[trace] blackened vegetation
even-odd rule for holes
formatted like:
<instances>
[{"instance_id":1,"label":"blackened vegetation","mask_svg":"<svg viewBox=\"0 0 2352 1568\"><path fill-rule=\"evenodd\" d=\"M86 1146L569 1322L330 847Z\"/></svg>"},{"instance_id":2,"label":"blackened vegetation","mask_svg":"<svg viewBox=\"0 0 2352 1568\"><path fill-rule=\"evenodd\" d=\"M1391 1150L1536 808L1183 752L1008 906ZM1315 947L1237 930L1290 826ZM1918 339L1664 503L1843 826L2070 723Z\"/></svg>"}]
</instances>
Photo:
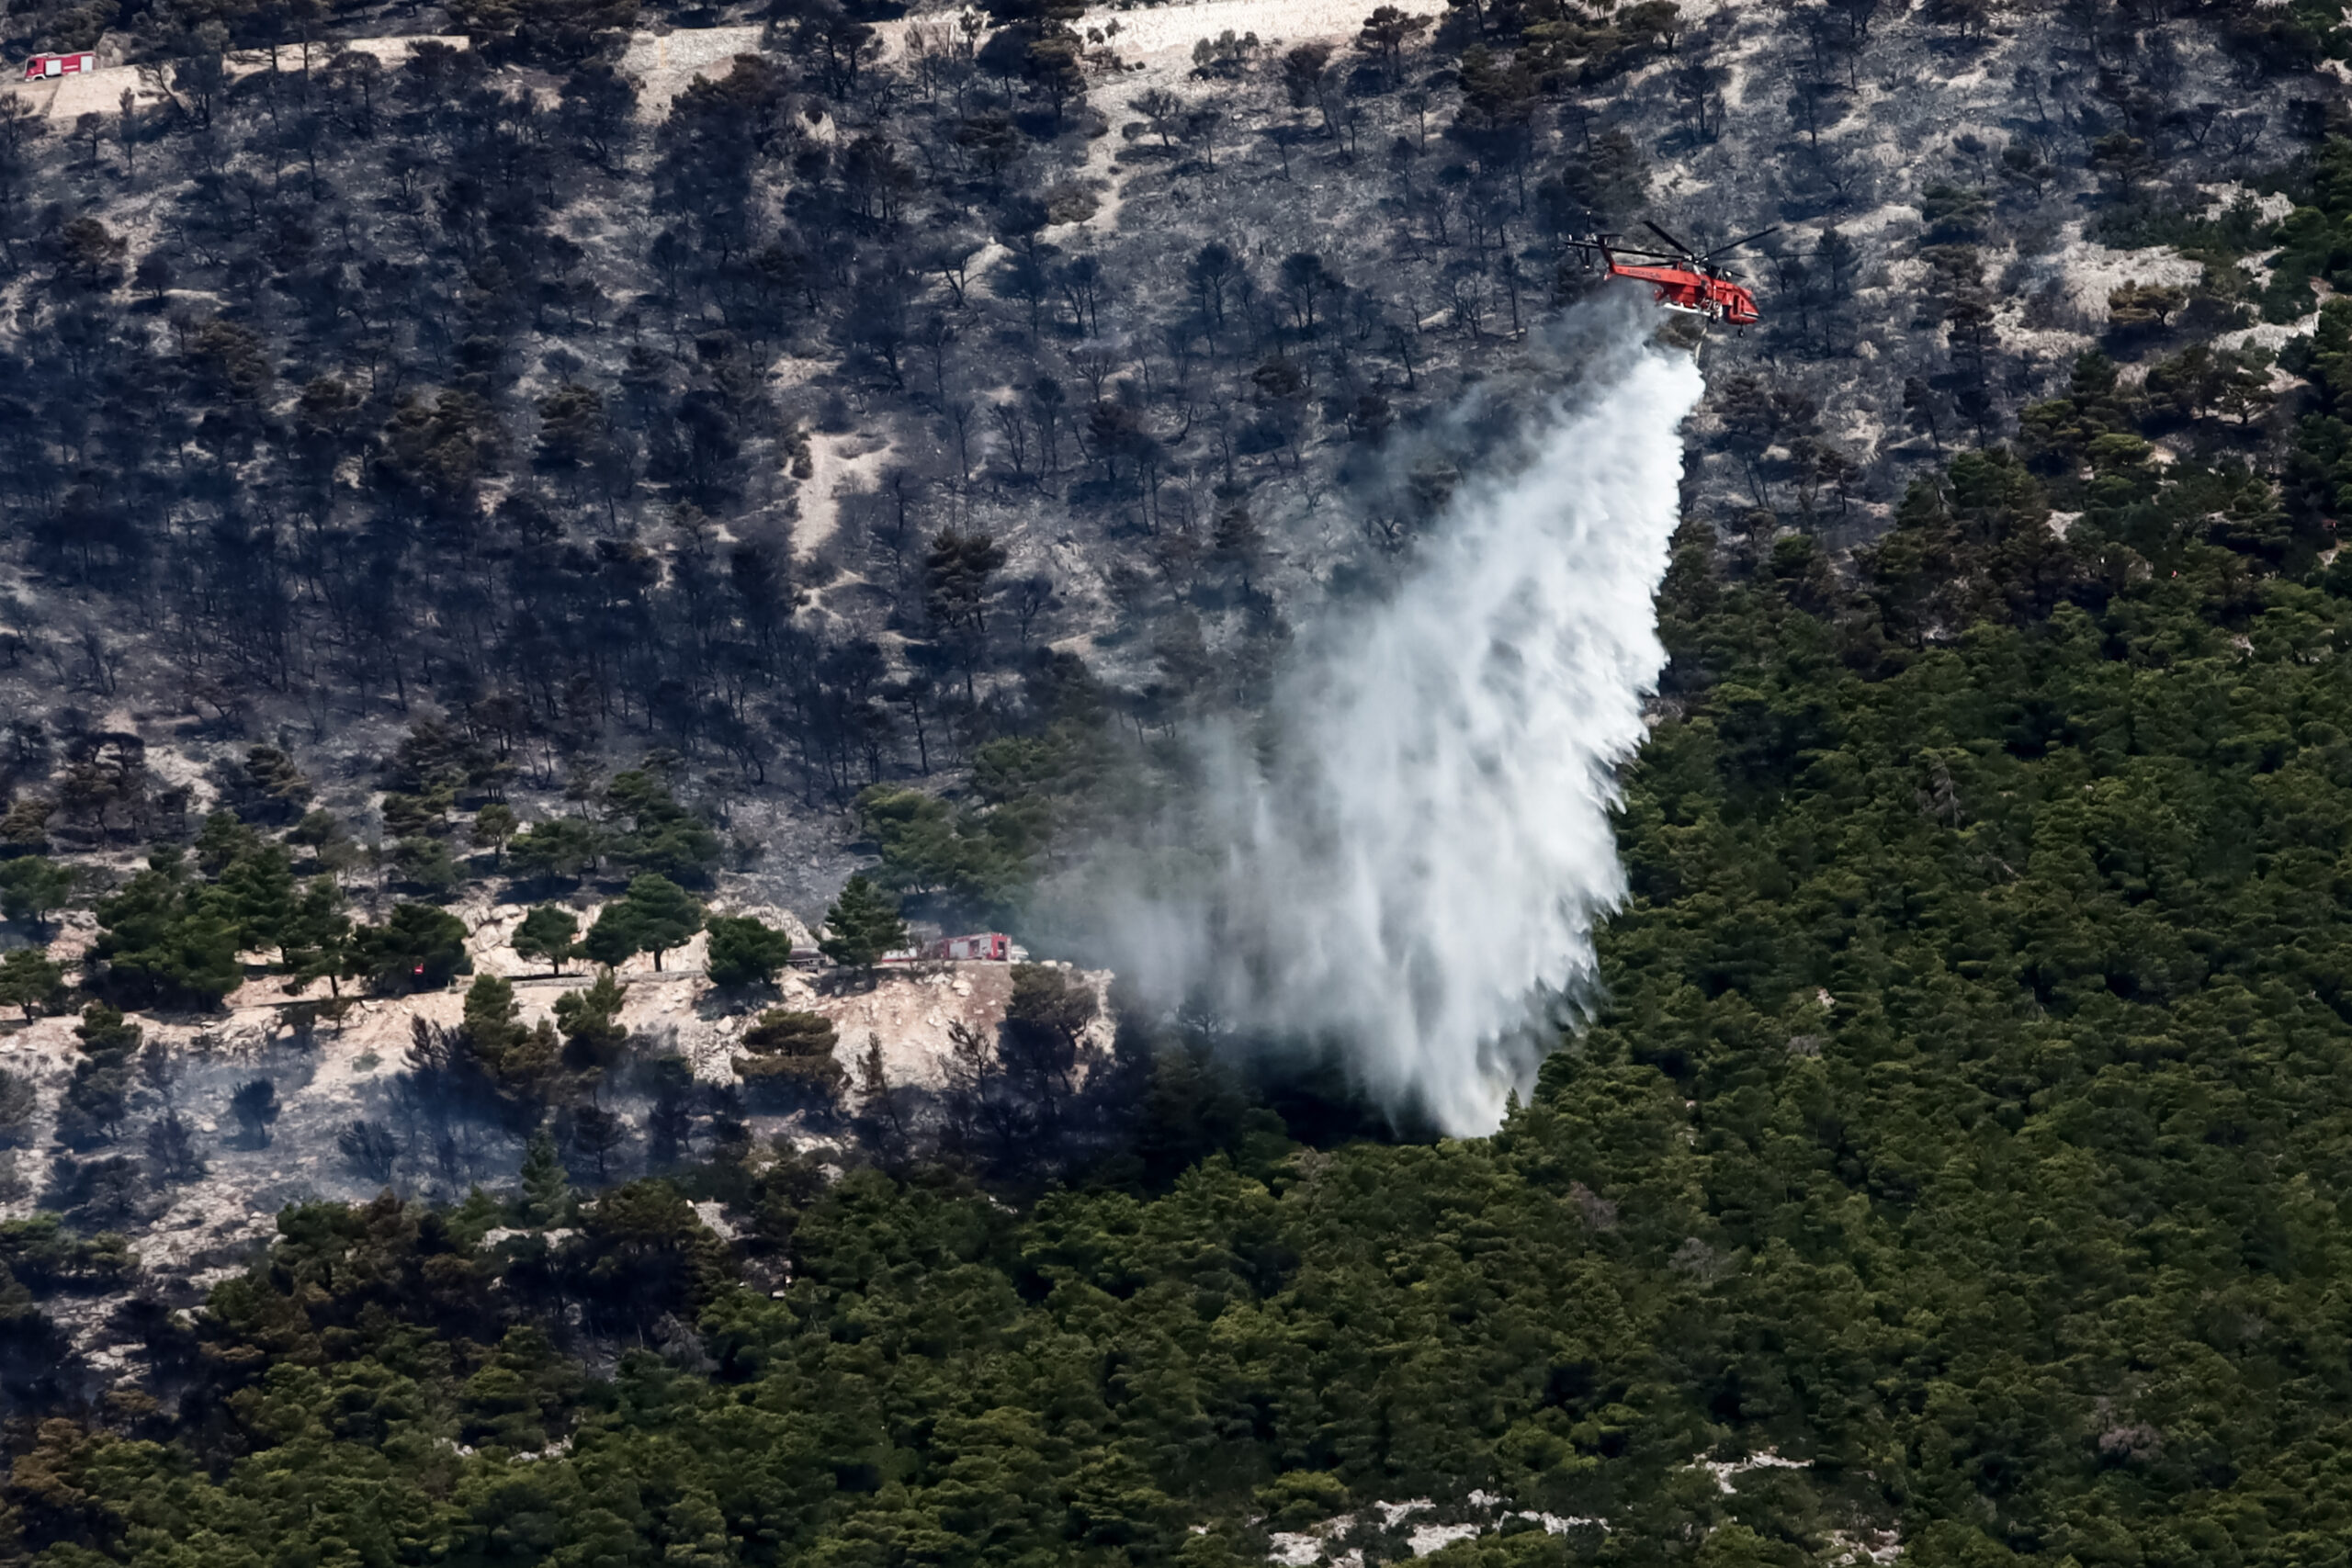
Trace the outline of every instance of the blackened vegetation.
<instances>
[{"instance_id":1,"label":"blackened vegetation","mask_svg":"<svg viewBox=\"0 0 2352 1568\"><path fill-rule=\"evenodd\" d=\"M1146 95L1157 141L1122 149L1156 197L1202 201L1169 280L1117 235L1072 227L1102 204L1102 176L1080 170L1105 126L1086 100L1113 55L1051 5L915 23L886 60L869 17L813 2L778 6L765 42L640 117L636 83L614 68L634 6L465 6L449 13L474 47L419 46L390 67L274 14L139 23L133 51L163 62L182 98L89 141L17 115L0 141L9 214L0 243L32 306L8 353L5 503L47 586L107 609L78 621L35 609L17 653L107 697L130 687L233 728L290 723L317 744L364 714L430 706L548 781L611 746L663 745L746 787L839 803L873 783L967 764L989 738L1051 724L1014 679L1053 637L1107 630L1123 668L1109 708L1143 730L1254 695L1283 633L1261 515L1310 504L1334 470L1445 389L1428 374L1504 349L1545 305L1549 271L1522 254L1545 211L1567 226L1639 200L1643 162L1623 132L1556 156L1535 81L1472 37L1463 95L1431 89L1425 20L1391 17L1351 51L1317 44L1201 73L1202 91ZM1314 173L1400 189L1399 227L1271 248L1261 231L1276 160L1285 186ZM1649 6L1551 47L1623 73L1673 43L1668 8ZM1401 250L1431 293L1406 298L1374 282ZM267 49L266 70L229 73L222 47ZM840 460L888 447L844 481L816 447ZM1065 528L1086 542L1076 556L1044 547ZM1498 42L1521 22L1479 19Z\"/></svg>"},{"instance_id":2,"label":"blackened vegetation","mask_svg":"<svg viewBox=\"0 0 2352 1568\"><path fill-rule=\"evenodd\" d=\"M36 576L3 648L24 687L16 776L76 771L75 829L114 841L186 829L178 791L110 789L142 745L90 719L124 698L314 748L370 716L433 713L543 788L594 760L666 747L721 800L775 791L812 806L974 766L1008 736L1054 748L1012 795L967 796L969 863L906 868L901 888L1001 900L1103 772L1103 747L1263 698L1300 590L1375 583L1437 516L1453 479L1396 448L1587 287L1562 242L1654 212L1695 233L1786 224L1747 264L1770 303L1767 328L1708 350L1716 383L1697 500L1759 558L1789 526L1843 543L1879 525L1907 474L1953 446L2002 441L2088 340L2152 366L2150 418L2197 444L2229 440L2269 397L2260 351L2202 341L2243 321L2297 319L2327 265L2322 236L2236 206L2217 219L2196 185L2278 171L2326 118L2303 72L2336 35L2295 9L2225 6L2005 17L1969 4L1899 15L1865 0L1799 6L1754 50L1736 12L1688 20L1668 6L1463 5L1438 20L1373 7L1352 39L1203 39L1189 77L1131 92L1113 35L1051 4L905 20L811 0L777 6L763 42L640 116L639 84L617 67L633 6L467 6L449 14L473 47L420 46L389 66L277 7L212 17L141 11L130 47L164 66L181 97L103 131L0 117L0 255L22 289L7 357L0 494ZM2128 280L2085 312L2056 246L2084 221L2096 240L2177 243L2208 265L2195 286ZM1928 86L1981 68L1992 88L1961 135ZM415 843L401 862L413 887L445 890L463 871ZM1656 193L1668 168L1718 193L1692 214ZM44 40L80 37L97 12L42 13ZM232 77L220 49L251 48L265 69ZM2266 277L2237 264L2291 239Z\"/></svg>"}]
</instances>

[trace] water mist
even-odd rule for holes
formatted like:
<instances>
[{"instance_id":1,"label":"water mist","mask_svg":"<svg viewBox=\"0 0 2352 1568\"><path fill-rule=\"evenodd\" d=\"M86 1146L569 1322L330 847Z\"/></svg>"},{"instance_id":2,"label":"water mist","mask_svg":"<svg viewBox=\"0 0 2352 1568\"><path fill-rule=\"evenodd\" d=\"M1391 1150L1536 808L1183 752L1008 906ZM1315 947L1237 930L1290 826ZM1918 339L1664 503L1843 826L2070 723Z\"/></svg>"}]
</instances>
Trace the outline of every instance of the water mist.
<instances>
[{"instance_id":1,"label":"water mist","mask_svg":"<svg viewBox=\"0 0 2352 1568\"><path fill-rule=\"evenodd\" d=\"M1455 490L1396 590L1379 604L1332 608L1283 678L1266 726L1198 736L1202 786L1184 836L1193 874L1128 881L1104 927L1117 963L1150 997L1202 1002L1246 1031L1339 1045L1365 1090L1395 1108L1417 1107L1450 1134L1490 1132L1552 1043L1560 1009L1590 991L1593 926L1626 892L1610 821L1619 768L1644 737L1643 703L1664 662L1652 604L1678 517L1682 423L1702 387L1690 356L1645 345L1630 315L1606 309L1573 323L1566 372L1494 387L1457 414L1454 428L1508 411L1514 434Z\"/></svg>"}]
</instances>

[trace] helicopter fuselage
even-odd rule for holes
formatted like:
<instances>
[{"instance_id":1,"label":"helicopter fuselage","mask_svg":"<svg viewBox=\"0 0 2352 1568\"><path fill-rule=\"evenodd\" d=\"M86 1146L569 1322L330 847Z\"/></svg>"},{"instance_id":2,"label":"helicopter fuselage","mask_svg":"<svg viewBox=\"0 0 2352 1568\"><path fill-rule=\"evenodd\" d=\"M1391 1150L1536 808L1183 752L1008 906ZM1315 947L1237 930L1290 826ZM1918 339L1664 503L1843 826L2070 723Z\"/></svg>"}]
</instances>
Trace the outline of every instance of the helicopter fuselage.
<instances>
[{"instance_id":1,"label":"helicopter fuselage","mask_svg":"<svg viewBox=\"0 0 2352 1568\"><path fill-rule=\"evenodd\" d=\"M1568 241L1569 247L1581 255L1588 267L1600 261L1611 275L1650 284L1655 302L1665 309L1741 328L1760 322L1761 317L1753 295L1718 258L1779 231L1771 228L1702 254L1658 225L1645 219L1645 225L1671 248L1665 252L1622 248L1615 234L1597 233Z\"/></svg>"},{"instance_id":2,"label":"helicopter fuselage","mask_svg":"<svg viewBox=\"0 0 2352 1568\"><path fill-rule=\"evenodd\" d=\"M1761 317L1750 290L1736 283L1687 267L1629 265L1608 255L1609 275L1639 280L1653 285L1655 301L1664 308L1739 326L1758 323Z\"/></svg>"}]
</instances>

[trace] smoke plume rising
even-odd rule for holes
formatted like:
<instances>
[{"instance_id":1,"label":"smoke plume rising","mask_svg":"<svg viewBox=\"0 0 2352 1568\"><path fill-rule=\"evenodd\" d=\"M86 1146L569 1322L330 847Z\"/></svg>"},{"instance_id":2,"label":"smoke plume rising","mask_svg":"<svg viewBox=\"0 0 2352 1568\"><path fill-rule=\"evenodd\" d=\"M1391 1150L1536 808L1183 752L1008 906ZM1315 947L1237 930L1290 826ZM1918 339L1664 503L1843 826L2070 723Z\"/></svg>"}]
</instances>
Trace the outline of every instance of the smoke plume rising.
<instances>
[{"instance_id":1,"label":"smoke plume rising","mask_svg":"<svg viewBox=\"0 0 2352 1568\"><path fill-rule=\"evenodd\" d=\"M1642 704L1664 663L1652 605L1678 518L1681 423L1699 399L1702 377L1689 356L1645 345L1621 310L1587 315L1558 376L1493 389L1461 412L1453 427L1508 425L1429 528L1415 563L1385 601L1330 615L1282 680L1270 724L1247 735L1225 729L1201 737L1202 792L1186 835L1198 874L1130 886L1110 928L1119 964L1152 997L1204 1002L1239 1028L1340 1045L1364 1089L1393 1108L1417 1106L1450 1134L1490 1132L1555 1036L1543 1026L1591 986L1593 923L1626 892L1610 821L1618 769L1644 736Z\"/></svg>"}]
</instances>

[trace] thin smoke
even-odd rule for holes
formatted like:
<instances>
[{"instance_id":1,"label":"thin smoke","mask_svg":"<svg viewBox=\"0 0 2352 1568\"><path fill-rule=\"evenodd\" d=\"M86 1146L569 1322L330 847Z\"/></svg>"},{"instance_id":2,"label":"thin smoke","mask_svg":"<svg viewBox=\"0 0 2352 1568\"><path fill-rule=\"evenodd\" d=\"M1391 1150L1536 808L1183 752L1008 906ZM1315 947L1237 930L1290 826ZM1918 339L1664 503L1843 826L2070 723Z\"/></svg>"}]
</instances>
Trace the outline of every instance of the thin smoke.
<instances>
[{"instance_id":1,"label":"thin smoke","mask_svg":"<svg viewBox=\"0 0 2352 1568\"><path fill-rule=\"evenodd\" d=\"M1279 684L1270 725L1252 735L1216 729L1197 738L1202 783L1185 856L1198 874L1128 883L1105 924L1118 964L1151 998L1202 1003L1249 1032L1340 1044L1363 1089L1396 1110L1417 1108L1453 1135L1490 1132L1556 1036L1544 1026L1592 987L1594 922L1626 896L1610 818L1619 768L1644 737L1643 705L1664 663L1653 604L1679 513L1682 421L1698 400L1702 380L1690 357L1644 345L1627 313L1604 308L1570 325L1582 341L1566 373L1473 400L1453 426L1510 424L1514 435L1455 491L1393 595L1329 624Z\"/></svg>"}]
</instances>

